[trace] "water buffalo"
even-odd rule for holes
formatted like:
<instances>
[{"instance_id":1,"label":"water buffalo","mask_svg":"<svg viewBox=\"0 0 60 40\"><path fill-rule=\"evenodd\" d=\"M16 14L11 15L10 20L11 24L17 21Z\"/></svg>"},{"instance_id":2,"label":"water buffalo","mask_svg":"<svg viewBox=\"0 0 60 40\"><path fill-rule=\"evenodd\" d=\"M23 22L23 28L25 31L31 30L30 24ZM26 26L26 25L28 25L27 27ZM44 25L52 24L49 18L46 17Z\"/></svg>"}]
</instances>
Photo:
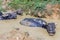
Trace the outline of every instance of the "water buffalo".
<instances>
[{"instance_id":1,"label":"water buffalo","mask_svg":"<svg viewBox=\"0 0 60 40\"><path fill-rule=\"evenodd\" d=\"M45 29L46 29L49 34L49 35L53 36L55 33L55 23L48 23L44 20L37 18L26 18L21 21L20 22L21 26L22 25L33 27L41 27Z\"/></svg>"},{"instance_id":2,"label":"water buffalo","mask_svg":"<svg viewBox=\"0 0 60 40\"><path fill-rule=\"evenodd\" d=\"M47 23L49 24L45 27L47 27L47 31L49 34L49 35L53 36L55 34L55 30L56 26L55 28L55 23Z\"/></svg>"},{"instance_id":3,"label":"water buffalo","mask_svg":"<svg viewBox=\"0 0 60 40\"><path fill-rule=\"evenodd\" d=\"M7 12L7 13L2 15L2 18L3 20L8 19L16 19L17 18L17 14L14 12Z\"/></svg>"}]
</instances>

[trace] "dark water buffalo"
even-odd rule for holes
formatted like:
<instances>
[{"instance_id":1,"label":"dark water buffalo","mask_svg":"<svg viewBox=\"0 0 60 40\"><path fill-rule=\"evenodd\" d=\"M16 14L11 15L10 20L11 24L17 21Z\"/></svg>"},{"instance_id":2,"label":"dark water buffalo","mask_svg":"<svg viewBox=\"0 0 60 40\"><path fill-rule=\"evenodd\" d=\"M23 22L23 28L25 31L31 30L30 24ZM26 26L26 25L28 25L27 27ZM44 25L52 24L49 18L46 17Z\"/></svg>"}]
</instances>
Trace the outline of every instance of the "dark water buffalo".
<instances>
[{"instance_id":1,"label":"dark water buffalo","mask_svg":"<svg viewBox=\"0 0 60 40\"><path fill-rule=\"evenodd\" d=\"M17 18L17 14L14 12L9 12L0 16L0 20L12 19L16 19Z\"/></svg>"},{"instance_id":2,"label":"dark water buffalo","mask_svg":"<svg viewBox=\"0 0 60 40\"><path fill-rule=\"evenodd\" d=\"M23 9L19 9L17 11L16 9L16 13L19 15L22 15L23 13Z\"/></svg>"},{"instance_id":3,"label":"dark water buffalo","mask_svg":"<svg viewBox=\"0 0 60 40\"><path fill-rule=\"evenodd\" d=\"M55 23L48 23L45 21L41 19L37 18L26 18L21 21L20 22L21 26L22 25L33 27L41 27L46 29L49 34L50 35L54 35L55 33Z\"/></svg>"},{"instance_id":4,"label":"dark water buffalo","mask_svg":"<svg viewBox=\"0 0 60 40\"><path fill-rule=\"evenodd\" d=\"M55 23L48 23L47 28L47 32L48 30L49 35L53 36L55 34L55 30L56 26L55 28Z\"/></svg>"}]
</instances>

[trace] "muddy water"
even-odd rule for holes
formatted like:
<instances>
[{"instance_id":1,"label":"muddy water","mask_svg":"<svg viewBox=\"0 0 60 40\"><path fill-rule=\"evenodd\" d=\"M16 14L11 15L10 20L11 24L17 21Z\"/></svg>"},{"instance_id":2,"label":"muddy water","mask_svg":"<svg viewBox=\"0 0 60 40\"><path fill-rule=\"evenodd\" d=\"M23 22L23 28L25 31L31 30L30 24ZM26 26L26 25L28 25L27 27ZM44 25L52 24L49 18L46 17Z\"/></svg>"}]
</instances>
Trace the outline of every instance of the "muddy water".
<instances>
[{"instance_id":1,"label":"muddy water","mask_svg":"<svg viewBox=\"0 0 60 40\"><path fill-rule=\"evenodd\" d=\"M56 24L56 34L53 36L49 36L46 30L42 28L37 27L39 28L35 27L30 27L24 26L18 23L23 19L27 17L30 18L32 17L30 16L18 16L17 19L8 20L4 20L2 21L1 19L0 24L0 36L2 34L6 34L7 33L15 28L20 28L21 32L28 32L33 39L34 37L34 40L60 40L60 20L50 19L43 19L46 20L48 22L55 22Z\"/></svg>"}]
</instances>

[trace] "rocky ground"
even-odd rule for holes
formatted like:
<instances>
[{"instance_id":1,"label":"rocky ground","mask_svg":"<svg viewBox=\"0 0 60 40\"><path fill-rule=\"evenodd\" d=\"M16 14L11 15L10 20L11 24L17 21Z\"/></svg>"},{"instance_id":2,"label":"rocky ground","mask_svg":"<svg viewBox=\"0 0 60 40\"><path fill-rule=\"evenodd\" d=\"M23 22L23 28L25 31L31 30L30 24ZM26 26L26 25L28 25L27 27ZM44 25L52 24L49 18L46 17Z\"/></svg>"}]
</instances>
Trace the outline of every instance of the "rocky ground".
<instances>
[{"instance_id":1,"label":"rocky ground","mask_svg":"<svg viewBox=\"0 0 60 40\"><path fill-rule=\"evenodd\" d=\"M49 36L49 35L45 29L38 27L30 27L21 25L19 22L23 19L28 17L29 18L33 17L31 16L27 16L29 15L25 16L18 16L17 19L7 20L0 20L0 40L60 40L60 20L54 19L43 19L46 20L48 22L55 22L56 26L56 34L53 36ZM16 30L16 28L17 28L17 29ZM18 30L18 28L19 28L19 29Z\"/></svg>"}]
</instances>

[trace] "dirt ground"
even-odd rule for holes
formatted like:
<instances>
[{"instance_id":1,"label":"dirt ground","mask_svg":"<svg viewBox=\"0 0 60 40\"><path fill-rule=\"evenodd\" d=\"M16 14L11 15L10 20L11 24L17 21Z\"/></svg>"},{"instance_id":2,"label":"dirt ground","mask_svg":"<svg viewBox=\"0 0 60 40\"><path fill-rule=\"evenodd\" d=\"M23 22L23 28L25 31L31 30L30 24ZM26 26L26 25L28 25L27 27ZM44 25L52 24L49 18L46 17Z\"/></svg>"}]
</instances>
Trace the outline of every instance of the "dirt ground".
<instances>
[{"instance_id":1,"label":"dirt ground","mask_svg":"<svg viewBox=\"0 0 60 40\"><path fill-rule=\"evenodd\" d=\"M20 29L20 32L28 32L30 37L33 38L34 40L60 40L60 20L57 20L57 19L43 19L46 20L47 22L55 22L56 25L56 34L54 36L49 36L49 34L47 33L47 31L44 29L39 27L28 27L28 26L24 26L19 23L22 19L24 19L24 18L31 18L32 16L28 16L28 15L27 16L18 16L17 19L12 19L12 20L2 20L0 21L0 37L1 37L1 35L9 33L12 30L16 28L19 28ZM4 40L0 38L0 40ZM19 40L19 39L15 39L15 40ZM32 40L30 39L30 40ZM5 36L5 35L4 35ZM5 40L5 39L4 39ZM13 39L12 39L13 40Z\"/></svg>"}]
</instances>

